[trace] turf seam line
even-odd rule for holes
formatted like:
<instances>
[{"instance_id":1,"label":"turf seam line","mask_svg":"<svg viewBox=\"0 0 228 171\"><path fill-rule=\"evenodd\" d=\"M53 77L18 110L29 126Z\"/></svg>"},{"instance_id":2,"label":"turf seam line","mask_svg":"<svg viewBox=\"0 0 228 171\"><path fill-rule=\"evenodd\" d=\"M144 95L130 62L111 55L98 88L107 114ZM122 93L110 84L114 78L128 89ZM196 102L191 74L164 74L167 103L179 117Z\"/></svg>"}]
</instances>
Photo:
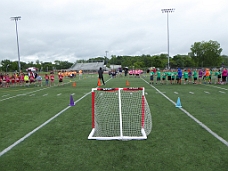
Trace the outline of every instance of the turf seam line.
<instances>
[{"instance_id":1,"label":"turf seam line","mask_svg":"<svg viewBox=\"0 0 228 171\"><path fill-rule=\"evenodd\" d=\"M224 140L224 139L214 132L208 127L197 119L184 109L182 108L178 108L181 110L188 116L192 119L197 123L208 132L220 141L228 147L228 141ZM142 79L153 88L168 100L175 105L177 104L173 101L159 90L155 87L154 86L149 84L145 79L141 78Z\"/></svg>"}]
</instances>

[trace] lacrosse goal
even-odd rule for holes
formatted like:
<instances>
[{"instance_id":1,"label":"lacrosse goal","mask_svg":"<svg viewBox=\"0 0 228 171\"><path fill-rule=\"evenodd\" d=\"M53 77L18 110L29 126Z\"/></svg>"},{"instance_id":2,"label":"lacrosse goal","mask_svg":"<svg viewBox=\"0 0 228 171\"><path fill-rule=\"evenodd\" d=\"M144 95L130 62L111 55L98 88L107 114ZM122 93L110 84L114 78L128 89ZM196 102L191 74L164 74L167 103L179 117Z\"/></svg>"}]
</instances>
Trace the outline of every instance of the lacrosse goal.
<instances>
[{"instance_id":1,"label":"lacrosse goal","mask_svg":"<svg viewBox=\"0 0 228 171\"><path fill-rule=\"evenodd\" d=\"M147 139L147 135L149 135L152 129L152 118L149 106L146 99L144 94L145 90L143 86L138 88L92 88L92 130L87 139L108 140L120 140Z\"/></svg>"}]
</instances>

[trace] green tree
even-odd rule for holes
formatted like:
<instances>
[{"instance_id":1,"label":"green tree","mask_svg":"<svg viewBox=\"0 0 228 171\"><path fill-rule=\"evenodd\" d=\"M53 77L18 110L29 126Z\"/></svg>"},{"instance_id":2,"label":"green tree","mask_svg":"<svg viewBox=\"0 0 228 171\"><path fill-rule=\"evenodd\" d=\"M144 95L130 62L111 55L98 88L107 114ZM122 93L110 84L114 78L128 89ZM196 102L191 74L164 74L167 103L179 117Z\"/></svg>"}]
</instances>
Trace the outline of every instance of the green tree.
<instances>
[{"instance_id":1,"label":"green tree","mask_svg":"<svg viewBox=\"0 0 228 171\"><path fill-rule=\"evenodd\" d=\"M9 70L7 71L15 71L19 72L18 69L18 61L15 61L11 62L11 63L9 67ZM21 66L21 71L22 69L22 64ZM20 63L21 65L21 62Z\"/></svg>"},{"instance_id":2,"label":"green tree","mask_svg":"<svg viewBox=\"0 0 228 171\"><path fill-rule=\"evenodd\" d=\"M50 62L46 62L42 63L42 65L43 71L48 72L52 70L53 66L54 65Z\"/></svg>"},{"instance_id":3,"label":"green tree","mask_svg":"<svg viewBox=\"0 0 228 171\"><path fill-rule=\"evenodd\" d=\"M9 60L6 59L1 61L2 70L5 71L6 71L6 68L10 66L12 62ZM8 69L8 71L9 71L9 70Z\"/></svg>"},{"instance_id":4,"label":"green tree","mask_svg":"<svg viewBox=\"0 0 228 171\"><path fill-rule=\"evenodd\" d=\"M152 62L151 66L158 68L164 68L165 64L164 59L163 59L158 55L156 55L151 58L153 59Z\"/></svg>"},{"instance_id":5,"label":"green tree","mask_svg":"<svg viewBox=\"0 0 228 171\"><path fill-rule=\"evenodd\" d=\"M171 62L175 62L171 65L173 68L180 67L180 68L187 67L194 67L195 65L195 64L191 57L187 55L178 55L180 54L176 55L173 57Z\"/></svg>"},{"instance_id":6,"label":"green tree","mask_svg":"<svg viewBox=\"0 0 228 171\"><path fill-rule=\"evenodd\" d=\"M122 61L121 60L122 64L121 62L122 67L129 67L133 65L132 61L132 57L130 56L123 56Z\"/></svg>"},{"instance_id":7,"label":"green tree","mask_svg":"<svg viewBox=\"0 0 228 171\"><path fill-rule=\"evenodd\" d=\"M208 67L213 66L217 66L221 64L222 59L220 55L222 51L222 48L220 48L220 44L216 41L213 41L211 40L207 42L204 41L200 42L196 42L192 45L191 46L190 51L191 49L191 53L190 53L193 60L197 66Z\"/></svg>"},{"instance_id":8,"label":"green tree","mask_svg":"<svg viewBox=\"0 0 228 171\"><path fill-rule=\"evenodd\" d=\"M40 69L41 68L41 64L39 60L36 60L35 64L34 64L37 69Z\"/></svg>"},{"instance_id":9,"label":"green tree","mask_svg":"<svg viewBox=\"0 0 228 171\"><path fill-rule=\"evenodd\" d=\"M228 56L227 55L223 55L221 56L222 60L222 65L227 66L228 66Z\"/></svg>"},{"instance_id":10,"label":"green tree","mask_svg":"<svg viewBox=\"0 0 228 171\"><path fill-rule=\"evenodd\" d=\"M133 64L135 69L141 69L145 67L142 61L138 61Z\"/></svg>"},{"instance_id":11,"label":"green tree","mask_svg":"<svg viewBox=\"0 0 228 171\"><path fill-rule=\"evenodd\" d=\"M60 65L61 69L66 69L70 68L73 64L73 63L66 61L60 61Z\"/></svg>"}]
</instances>

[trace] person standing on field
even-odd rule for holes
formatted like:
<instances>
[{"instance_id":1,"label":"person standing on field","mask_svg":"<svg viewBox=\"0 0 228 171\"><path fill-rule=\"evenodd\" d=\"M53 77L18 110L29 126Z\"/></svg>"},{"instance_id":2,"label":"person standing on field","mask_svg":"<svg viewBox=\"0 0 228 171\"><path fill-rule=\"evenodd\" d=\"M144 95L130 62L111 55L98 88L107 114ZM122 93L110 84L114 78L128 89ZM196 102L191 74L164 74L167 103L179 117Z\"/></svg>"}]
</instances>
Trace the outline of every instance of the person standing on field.
<instances>
[{"instance_id":1,"label":"person standing on field","mask_svg":"<svg viewBox=\"0 0 228 171\"><path fill-rule=\"evenodd\" d=\"M48 74L45 74L45 81L47 88L49 85L49 80L50 78Z\"/></svg>"},{"instance_id":2,"label":"person standing on field","mask_svg":"<svg viewBox=\"0 0 228 171\"><path fill-rule=\"evenodd\" d=\"M54 86L54 76L53 71L50 76L50 81L51 79L50 86Z\"/></svg>"},{"instance_id":3,"label":"person standing on field","mask_svg":"<svg viewBox=\"0 0 228 171\"><path fill-rule=\"evenodd\" d=\"M182 71L179 67L178 70L178 74L177 72L178 78L178 84L181 84L182 80Z\"/></svg>"},{"instance_id":4,"label":"person standing on field","mask_svg":"<svg viewBox=\"0 0 228 171\"><path fill-rule=\"evenodd\" d=\"M153 84L153 77L154 73L152 69L151 68L150 75L150 84Z\"/></svg>"},{"instance_id":5,"label":"person standing on field","mask_svg":"<svg viewBox=\"0 0 228 171\"><path fill-rule=\"evenodd\" d=\"M100 68L98 71L98 75L100 80L102 80L104 86L105 84L103 77L103 71L101 67Z\"/></svg>"},{"instance_id":6,"label":"person standing on field","mask_svg":"<svg viewBox=\"0 0 228 171\"><path fill-rule=\"evenodd\" d=\"M197 70L196 68L193 73L193 80L194 80L193 84L197 84L197 79L198 75Z\"/></svg>"},{"instance_id":7,"label":"person standing on field","mask_svg":"<svg viewBox=\"0 0 228 171\"><path fill-rule=\"evenodd\" d=\"M184 84L186 84L188 80L188 71L186 70L184 70Z\"/></svg>"},{"instance_id":8,"label":"person standing on field","mask_svg":"<svg viewBox=\"0 0 228 171\"><path fill-rule=\"evenodd\" d=\"M161 82L161 73L159 69L158 69L156 73L157 77L157 81L156 84L159 82L161 84L160 80Z\"/></svg>"},{"instance_id":9,"label":"person standing on field","mask_svg":"<svg viewBox=\"0 0 228 171\"><path fill-rule=\"evenodd\" d=\"M225 68L223 68L222 75L222 84L225 84L226 82L227 73L227 69Z\"/></svg>"},{"instance_id":10,"label":"person standing on field","mask_svg":"<svg viewBox=\"0 0 228 171\"><path fill-rule=\"evenodd\" d=\"M63 77L64 77L63 73L59 73L58 77L59 79L59 81L58 86L63 85Z\"/></svg>"}]
</instances>

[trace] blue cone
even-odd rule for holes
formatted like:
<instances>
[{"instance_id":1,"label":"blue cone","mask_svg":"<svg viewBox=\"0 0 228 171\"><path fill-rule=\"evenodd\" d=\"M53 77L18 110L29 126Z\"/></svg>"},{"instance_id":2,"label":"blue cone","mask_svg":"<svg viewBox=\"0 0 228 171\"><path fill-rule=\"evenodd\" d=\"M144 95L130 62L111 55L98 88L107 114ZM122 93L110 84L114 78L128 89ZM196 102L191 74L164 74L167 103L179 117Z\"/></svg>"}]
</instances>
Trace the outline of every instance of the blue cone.
<instances>
[{"instance_id":1,"label":"blue cone","mask_svg":"<svg viewBox=\"0 0 228 171\"><path fill-rule=\"evenodd\" d=\"M182 106L181 105L180 98L178 97L176 105L176 107L181 108Z\"/></svg>"},{"instance_id":2,"label":"blue cone","mask_svg":"<svg viewBox=\"0 0 228 171\"><path fill-rule=\"evenodd\" d=\"M70 97L70 102L69 106L75 106L72 94Z\"/></svg>"}]
</instances>

